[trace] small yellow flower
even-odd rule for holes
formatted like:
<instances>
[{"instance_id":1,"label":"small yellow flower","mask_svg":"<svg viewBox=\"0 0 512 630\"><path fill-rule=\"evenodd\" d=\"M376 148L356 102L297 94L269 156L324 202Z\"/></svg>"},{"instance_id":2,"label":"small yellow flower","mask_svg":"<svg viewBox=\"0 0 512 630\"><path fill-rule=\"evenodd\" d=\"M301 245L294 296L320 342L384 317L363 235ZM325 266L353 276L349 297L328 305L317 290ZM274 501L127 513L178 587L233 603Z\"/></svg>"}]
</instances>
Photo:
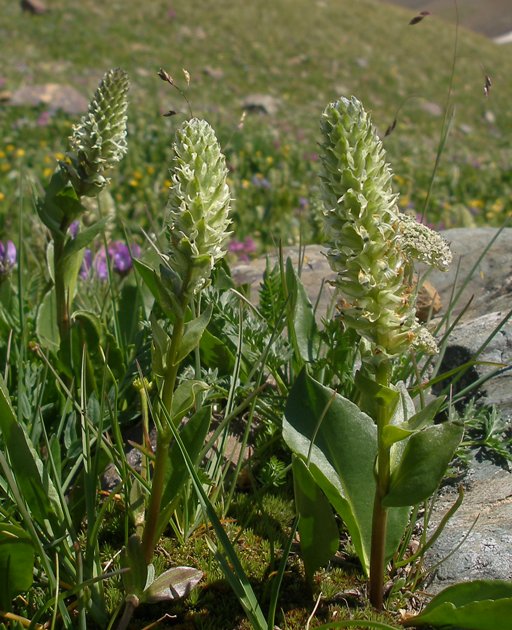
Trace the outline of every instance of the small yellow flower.
<instances>
[{"instance_id":1,"label":"small yellow flower","mask_svg":"<svg viewBox=\"0 0 512 630\"><path fill-rule=\"evenodd\" d=\"M129 180L128 184L132 187L137 187L139 185L139 181L136 179L133 178Z\"/></svg>"},{"instance_id":2,"label":"small yellow flower","mask_svg":"<svg viewBox=\"0 0 512 630\"><path fill-rule=\"evenodd\" d=\"M473 199L469 201L469 206L476 208L482 208L484 207L484 203L482 199Z\"/></svg>"},{"instance_id":3,"label":"small yellow flower","mask_svg":"<svg viewBox=\"0 0 512 630\"><path fill-rule=\"evenodd\" d=\"M43 176L46 180L47 179L52 175L54 169L47 167L43 170Z\"/></svg>"},{"instance_id":4,"label":"small yellow flower","mask_svg":"<svg viewBox=\"0 0 512 630\"><path fill-rule=\"evenodd\" d=\"M135 170L133 174L133 179L137 180L141 180L143 177L143 175L140 170Z\"/></svg>"},{"instance_id":5,"label":"small yellow flower","mask_svg":"<svg viewBox=\"0 0 512 630\"><path fill-rule=\"evenodd\" d=\"M2 202L5 198L5 194L1 192L0 193L0 202Z\"/></svg>"},{"instance_id":6,"label":"small yellow flower","mask_svg":"<svg viewBox=\"0 0 512 630\"><path fill-rule=\"evenodd\" d=\"M11 144L8 144L5 148L8 153L11 152L13 152L15 150L15 146Z\"/></svg>"},{"instance_id":7,"label":"small yellow flower","mask_svg":"<svg viewBox=\"0 0 512 630\"><path fill-rule=\"evenodd\" d=\"M250 183L249 180L245 179L243 179L241 183L242 188L245 189L249 188L250 187Z\"/></svg>"},{"instance_id":8,"label":"small yellow flower","mask_svg":"<svg viewBox=\"0 0 512 630\"><path fill-rule=\"evenodd\" d=\"M53 156L49 155L45 155L43 159L44 163L49 164L53 163L55 158Z\"/></svg>"},{"instance_id":9,"label":"small yellow flower","mask_svg":"<svg viewBox=\"0 0 512 630\"><path fill-rule=\"evenodd\" d=\"M150 165L146 167L147 174L152 175L155 173L155 167L151 165Z\"/></svg>"},{"instance_id":10,"label":"small yellow flower","mask_svg":"<svg viewBox=\"0 0 512 630\"><path fill-rule=\"evenodd\" d=\"M393 177L393 179L396 183L399 186L403 186L406 182L405 178L400 175L396 174Z\"/></svg>"},{"instance_id":11,"label":"small yellow flower","mask_svg":"<svg viewBox=\"0 0 512 630\"><path fill-rule=\"evenodd\" d=\"M5 152L0 150L0 159L2 159L6 157L6 156Z\"/></svg>"},{"instance_id":12,"label":"small yellow flower","mask_svg":"<svg viewBox=\"0 0 512 630\"><path fill-rule=\"evenodd\" d=\"M409 196L405 195L404 195L399 198L398 204L401 208L405 208L410 204L410 200Z\"/></svg>"},{"instance_id":13,"label":"small yellow flower","mask_svg":"<svg viewBox=\"0 0 512 630\"><path fill-rule=\"evenodd\" d=\"M172 187L172 181L169 179L165 179L163 183L163 187L164 189L168 189Z\"/></svg>"},{"instance_id":14,"label":"small yellow flower","mask_svg":"<svg viewBox=\"0 0 512 630\"><path fill-rule=\"evenodd\" d=\"M19 158L19 157L23 157L25 154L25 150L22 148L16 149L15 156Z\"/></svg>"},{"instance_id":15,"label":"small yellow flower","mask_svg":"<svg viewBox=\"0 0 512 630\"><path fill-rule=\"evenodd\" d=\"M57 152L54 154L54 158L57 160L62 161L65 157L64 153L60 152Z\"/></svg>"},{"instance_id":16,"label":"small yellow flower","mask_svg":"<svg viewBox=\"0 0 512 630\"><path fill-rule=\"evenodd\" d=\"M273 156L267 156L266 158L266 162L268 165L272 165L274 161L274 160Z\"/></svg>"},{"instance_id":17,"label":"small yellow flower","mask_svg":"<svg viewBox=\"0 0 512 630\"><path fill-rule=\"evenodd\" d=\"M255 153L255 157L259 158L260 156L261 158L262 154L260 150L257 150Z\"/></svg>"},{"instance_id":18,"label":"small yellow flower","mask_svg":"<svg viewBox=\"0 0 512 630\"><path fill-rule=\"evenodd\" d=\"M11 167L8 163L5 163L0 166L0 170L3 172L7 172L9 171Z\"/></svg>"}]
</instances>

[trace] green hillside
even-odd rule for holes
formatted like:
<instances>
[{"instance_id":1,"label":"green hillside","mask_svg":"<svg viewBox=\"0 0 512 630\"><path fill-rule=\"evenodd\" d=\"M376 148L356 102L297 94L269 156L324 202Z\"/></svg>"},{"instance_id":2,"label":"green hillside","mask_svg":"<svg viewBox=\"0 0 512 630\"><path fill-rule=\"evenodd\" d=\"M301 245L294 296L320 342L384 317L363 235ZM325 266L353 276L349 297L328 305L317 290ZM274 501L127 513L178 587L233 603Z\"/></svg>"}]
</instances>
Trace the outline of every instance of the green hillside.
<instances>
[{"instance_id":1,"label":"green hillside","mask_svg":"<svg viewBox=\"0 0 512 630\"><path fill-rule=\"evenodd\" d=\"M22 85L50 82L71 84L89 97L105 69L120 65L128 71L133 85L130 115L133 127L131 156L123 169L139 170L141 161L155 171L155 177L165 178L165 154L153 147L167 146L174 120L162 119L161 112L173 109L186 116L189 108L177 92L155 77L159 67L165 67L185 89L182 67L190 72L192 79L187 93L194 115L207 117L217 128L223 143L253 151L255 136L278 137L298 162L315 151L319 116L327 103L343 94L356 94L372 113L377 128L384 132L400 107L396 130L385 141L405 206L413 204L417 211L425 196L440 136L454 56L456 28L432 16L409 27L410 11L370 0L260 0L256 2L209 0L140 3L128 0L66 2L48 0L50 11L38 17L21 12L18 2L7 3L0 18L3 89L12 91ZM510 154L508 139L512 123L509 51L461 28L459 34L452 96L455 112L451 133L441 162L429 220L446 225L473 222L500 222L507 211ZM235 133L245 98L255 92L273 96L280 107L274 116L249 115L244 131ZM19 145L19 110L5 106L0 114L3 142ZM312 166L279 182L281 186L294 187L297 196L305 193L294 179L304 176L308 185ZM235 196L241 200L239 177L249 177L240 170L234 173ZM35 131L22 138L28 153L39 132ZM493 85L488 99L483 94L485 75L490 75ZM124 171L119 184L130 181L130 174ZM462 203L466 208L474 201L470 214L457 206ZM268 150L268 140L261 140L264 154ZM281 164L282 154L269 160Z\"/></svg>"}]
</instances>

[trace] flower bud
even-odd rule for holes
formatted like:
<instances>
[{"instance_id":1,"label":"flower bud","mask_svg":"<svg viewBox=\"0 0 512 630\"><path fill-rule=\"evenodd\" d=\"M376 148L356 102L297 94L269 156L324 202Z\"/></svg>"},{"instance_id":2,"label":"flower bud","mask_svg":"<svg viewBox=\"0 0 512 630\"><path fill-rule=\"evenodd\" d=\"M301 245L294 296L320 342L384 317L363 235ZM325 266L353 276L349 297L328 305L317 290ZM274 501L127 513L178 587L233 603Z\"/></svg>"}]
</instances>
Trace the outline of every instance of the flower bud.
<instances>
[{"instance_id":1,"label":"flower bud","mask_svg":"<svg viewBox=\"0 0 512 630\"><path fill-rule=\"evenodd\" d=\"M67 155L71 163L60 162L61 167L67 171L78 195L95 196L111 181L104 175L119 162L127 151L126 134L126 124L127 94L129 87L128 75L122 70L118 68L106 72L89 106L88 112L73 128L70 144L71 151Z\"/></svg>"},{"instance_id":2,"label":"flower bud","mask_svg":"<svg viewBox=\"0 0 512 630\"><path fill-rule=\"evenodd\" d=\"M226 254L226 242L231 233L227 231L231 222L229 216L231 198L227 180L227 171L225 160L214 132L210 125L205 121L194 118L182 124L176 135L171 173L172 182L168 203L169 266L181 281L180 294L188 297L208 285L211 272L216 262Z\"/></svg>"}]
</instances>

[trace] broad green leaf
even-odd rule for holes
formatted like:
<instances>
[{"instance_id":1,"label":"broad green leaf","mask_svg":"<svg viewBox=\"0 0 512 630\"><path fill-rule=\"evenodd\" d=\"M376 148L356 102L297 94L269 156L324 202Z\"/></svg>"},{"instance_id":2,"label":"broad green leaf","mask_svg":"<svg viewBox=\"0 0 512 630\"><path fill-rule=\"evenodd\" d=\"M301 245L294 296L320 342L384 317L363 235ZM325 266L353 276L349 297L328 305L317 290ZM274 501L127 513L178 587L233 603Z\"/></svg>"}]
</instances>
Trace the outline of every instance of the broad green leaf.
<instances>
[{"instance_id":1,"label":"broad green leaf","mask_svg":"<svg viewBox=\"0 0 512 630\"><path fill-rule=\"evenodd\" d=\"M171 417L176 427L187 412L191 409L195 402L196 395L201 391L205 391L210 388L207 383L197 380L186 380L179 385L174 392L172 401L171 412Z\"/></svg>"},{"instance_id":2,"label":"broad green leaf","mask_svg":"<svg viewBox=\"0 0 512 630\"><path fill-rule=\"evenodd\" d=\"M0 608L4 611L10 611L13 598L20 593L29 590L33 582L34 550L32 543L23 529L17 525L0 523Z\"/></svg>"},{"instance_id":3,"label":"broad green leaf","mask_svg":"<svg viewBox=\"0 0 512 630\"><path fill-rule=\"evenodd\" d=\"M439 397L431 402L418 412L405 421L399 424L391 424L384 427L383 432L383 442L384 446L389 447L393 444L406 438L426 426L431 424L438 413L446 397Z\"/></svg>"},{"instance_id":4,"label":"broad green leaf","mask_svg":"<svg viewBox=\"0 0 512 630\"><path fill-rule=\"evenodd\" d=\"M212 306L210 305L196 318L186 323L182 340L175 359L175 365L180 363L192 350L198 346L202 336L211 318L212 312Z\"/></svg>"},{"instance_id":5,"label":"broad green leaf","mask_svg":"<svg viewBox=\"0 0 512 630\"><path fill-rule=\"evenodd\" d=\"M303 559L307 581L311 584L316 570L327 563L335 554L339 545L339 533L330 503L318 486L303 460L294 456L292 464L294 487L295 503L300 516L298 527L300 538L301 555Z\"/></svg>"},{"instance_id":6,"label":"broad green leaf","mask_svg":"<svg viewBox=\"0 0 512 630\"><path fill-rule=\"evenodd\" d=\"M289 295L290 295L289 305L292 310L292 319L295 338L298 350L303 361L312 362L316 357L315 349L317 342L317 327L312 305L302 283L295 270L292 262L289 257L286 262L286 281Z\"/></svg>"},{"instance_id":7,"label":"broad green leaf","mask_svg":"<svg viewBox=\"0 0 512 630\"><path fill-rule=\"evenodd\" d=\"M511 627L512 613L512 582L503 580L478 580L458 584L449 587L434 597L420 614L407 620L403 625L408 626L420 626L424 625L457 627L466 630L504 630Z\"/></svg>"},{"instance_id":8,"label":"broad green leaf","mask_svg":"<svg viewBox=\"0 0 512 630\"><path fill-rule=\"evenodd\" d=\"M28 509L34 518L41 527L47 528L48 522L56 526L63 521L63 516L59 506L56 492L51 481L45 472L44 467L23 429L18 423L10 402L8 391L2 376L0 374L0 427L5 447L8 453L12 472Z\"/></svg>"},{"instance_id":9,"label":"broad green leaf","mask_svg":"<svg viewBox=\"0 0 512 630\"><path fill-rule=\"evenodd\" d=\"M283 438L292 451L307 461L310 455L310 472L346 525L364 570L368 574L371 540L371 530L375 490L374 467L377 450L377 430L372 419L351 402L316 381L303 369L292 388L287 402L283 424ZM408 510L392 510L389 515L386 556L391 557L400 540L407 522Z\"/></svg>"},{"instance_id":10,"label":"broad green leaf","mask_svg":"<svg viewBox=\"0 0 512 630\"><path fill-rule=\"evenodd\" d=\"M400 459L396 466L392 469L389 490L382 503L385 507L411 506L416 504L432 495L438 486L457 447L462 439L463 431L463 425L453 422L445 423L429 427L419 432L415 433L408 439Z\"/></svg>"},{"instance_id":11,"label":"broad green leaf","mask_svg":"<svg viewBox=\"0 0 512 630\"><path fill-rule=\"evenodd\" d=\"M143 593L141 599L141 603L154 603L177 600L188 595L193 588L199 583L203 576L203 572L193 567L174 567L166 571L156 578L151 584Z\"/></svg>"},{"instance_id":12,"label":"broad green leaf","mask_svg":"<svg viewBox=\"0 0 512 630\"><path fill-rule=\"evenodd\" d=\"M38 310L36 321L36 333L40 342L43 347L48 349L53 352L57 352L60 345L60 337L57 322L57 312L55 291L53 286L44 296Z\"/></svg>"},{"instance_id":13,"label":"broad green leaf","mask_svg":"<svg viewBox=\"0 0 512 630\"><path fill-rule=\"evenodd\" d=\"M164 487L161 503L162 507L158 523L157 531L162 532L168 524L172 513L175 509L176 501L189 477L188 469L178 445L174 442L169 451L165 475ZM201 408L184 426L179 433L183 444L186 449L190 459L194 465L198 464L199 455L203 447L211 423L211 407L207 406Z\"/></svg>"}]
</instances>

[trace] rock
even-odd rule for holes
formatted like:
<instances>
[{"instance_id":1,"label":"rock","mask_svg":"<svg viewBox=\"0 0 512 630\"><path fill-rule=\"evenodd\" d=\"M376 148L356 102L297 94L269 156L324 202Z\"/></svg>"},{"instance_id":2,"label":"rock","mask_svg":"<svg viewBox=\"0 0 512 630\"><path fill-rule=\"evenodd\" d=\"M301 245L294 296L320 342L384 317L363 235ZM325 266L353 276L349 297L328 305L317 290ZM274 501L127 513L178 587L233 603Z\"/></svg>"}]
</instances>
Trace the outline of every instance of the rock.
<instances>
[{"instance_id":1,"label":"rock","mask_svg":"<svg viewBox=\"0 0 512 630\"><path fill-rule=\"evenodd\" d=\"M457 326L450 335L447 348L439 372L444 373L472 360L477 359L479 364L472 367L459 382L454 385L454 394L471 384L494 373L492 378L478 387L479 403L498 406L503 415L512 420L512 324L510 320L500 327L507 313L500 311L486 314ZM483 351L479 353L480 349L499 327L499 332L491 339Z\"/></svg>"},{"instance_id":2,"label":"rock","mask_svg":"<svg viewBox=\"0 0 512 630\"><path fill-rule=\"evenodd\" d=\"M467 489L461 506L448 522L440 537L426 555L425 560L426 568L435 567L428 583L428 592L434 594L455 583L477 579L512 579L512 474L487 461L478 462L474 460L465 479ZM437 499L430 529L431 533L456 499L456 491L448 491Z\"/></svg>"},{"instance_id":3,"label":"rock","mask_svg":"<svg viewBox=\"0 0 512 630\"><path fill-rule=\"evenodd\" d=\"M9 104L15 106L36 106L42 104L46 104L51 111L61 110L72 115L82 114L87 111L88 105L88 100L71 86L53 83L48 84L25 86L20 88L12 93Z\"/></svg>"},{"instance_id":4,"label":"rock","mask_svg":"<svg viewBox=\"0 0 512 630\"><path fill-rule=\"evenodd\" d=\"M443 111L442 107L436 103L427 101L422 103L421 101L420 108L427 113L433 116L438 117L442 115Z\"/></svg>"},{"instance_id":5,"label":"rock","mask_svg":"<svg viewBox=\"0 0 512 630\"><path fill-rule=\"evenodd\" d=\"M275 115L279 109L280 103L279 99L267 94L253 94L247 96L243 102L242 106L244 110L257 113L269 115Z\"/></svg>"},{"instance_id":6,"label":"rock","mask_svg":"<svg viewBox=\"0 0 512 630\"><path fill-rule=\"evenodd\" d=\"M217 81L221 80L225 77L224 72L221 68L218 68L210 66L205 66L203 69L203 73L207 76Z\"/></svg>"},{"instance_id":7,"label":"rock","mask_svg":"<svg viewBox=\"0 0 512 630\"><path fill-rule=\"evenodd\" d=\"M20 5L23 11L30 13L34 15L40 15L46 13L48 9L45 5L41 0L21 0Z\"/></svg>"}]
</instances>

